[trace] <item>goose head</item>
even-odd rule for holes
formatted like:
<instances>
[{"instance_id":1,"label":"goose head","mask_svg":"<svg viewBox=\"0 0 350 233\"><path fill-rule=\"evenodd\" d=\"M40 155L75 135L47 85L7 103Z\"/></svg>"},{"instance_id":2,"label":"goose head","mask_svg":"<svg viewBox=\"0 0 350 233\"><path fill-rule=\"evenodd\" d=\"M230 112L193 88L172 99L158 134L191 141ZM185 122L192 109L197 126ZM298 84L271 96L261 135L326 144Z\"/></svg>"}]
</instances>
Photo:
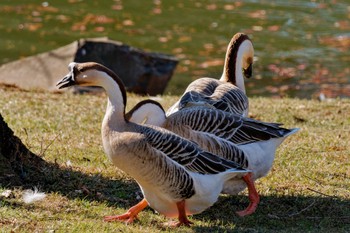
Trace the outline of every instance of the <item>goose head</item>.
<instances>
[{"instance_id":1,"label":"goose head","mask_svg":"<svg viewBox=\"0 0 350 233\"><path fill-rule=\"evenodd\" d=\"M227 52L226 52L224 68L222 76L220 80L223 81L232 83L238 87L243 91L245 91L244 78L250 78L252 75L254 51L253 45L250 39L246 34L240 33L236 33L232 38L227 48Z\"/></svg>"},{"instance_id":2,"label":"goose head","mask_svg":"<svg viewBox=\"0 0 350 233\"><path fill-rule=\"evenodd\" d=\"M125 118L131 122L133 122L139 124L147 124L159 126L162 126L166 119L165 111L161 104L154 100L148 99L142 101L137 104L127 113L126 112Z\"/></svg>"},{"instance_id":3,"label":"goose head","mask_svg":"<svg viewBox=\"0 0 350 233\"><path fill-rule=\"evenodd\" d=\"M93 68L92 68L94 64L93 63L89 64L89 66L87 64L83 65L79 64L80 63L71 62L68 66L69 73L61 80L57 83L58 88L61 89L76 85L83 86L92 86L97 85L99 84L95 84L96 80L94 77L99 75L97 74L93 74L97 72L97 70ZM88 69L88 67L91 67L91 69Z\"/></svg>"},{"instance_id":4,"label":"goose head","mask_svg":"<svg viewBox=\"0 0 350 233\"><path fill-rule=\"evenodd\" d=\"M244 77L249 79L250 78L252 77L253 65L253 58L254 57L250 56L244 59L243 60L242 70L243 72ZM253 55L253 52L252 53Z\"/></svg>"},{"instance_id":5,"label":"goose head","mask_svg":"<svg viewBox=\"0 0 350 233\"><path fill-rule=\"evenodd\" d=\"M93 62L89 62L81 63L71 62L68 66L69 73L55 85L60 89L66 88L72 86L78 85L79 86L98 86L104 88L107 92L107 93L115 96L114 92L119 93L122 97L124 105L125 107L126 103L126 91L123 83L119 77L111 70L104 66L98 63Z\"/></svg>"},{"instance_id":6,"label":"goose head","mask_svg":"<svg viewBox=\"0 0 350 233\"><path fill-rule=\"evenodd\" d=\"M239 57L242 63L242 68L243 74L245 78L251 78L252 76L253 67L254 49L252 43L250 39L247 35L243 34L239 34L239 39L236 40L237 43L239 43L239 49L237 55L238 59ZM237 72L239 71L238 69Z\"/></svg>"},{"instance_id":7,"label":"goose head","mask_svg":"<svg viewBox=\"0 0 350 233\"><path fill-rule=\"evenodd\" d=\"M92 62L81 63L71 62L68 66L69 73L60 81L57 84L58 88L61 89L71 86L77 85L82 86L103 86L104 83L108 76L118 83L120 87L123 86L119 77L112 71L106 67L98 63Z\"/></svg>"},{"instance_id":8,"label":"goose head","mask_svg":"<svg viewBox=\"0 0 350 233\"><path fill-rule=\"evenodd\" d=\"M124 86L120 78L112 71L106 67L98 63L93 62L77 63L73 62L68 65L69 72L62 80L57 83L58 88L61 89L76 85L83 86L95 86L102 87L106 92L108 99L106 112L103 123L104 128L111 128L115 129L122 125L127 121L125 118L125 108L127 100L126 91Z\"/></svg>"}]
</instances>

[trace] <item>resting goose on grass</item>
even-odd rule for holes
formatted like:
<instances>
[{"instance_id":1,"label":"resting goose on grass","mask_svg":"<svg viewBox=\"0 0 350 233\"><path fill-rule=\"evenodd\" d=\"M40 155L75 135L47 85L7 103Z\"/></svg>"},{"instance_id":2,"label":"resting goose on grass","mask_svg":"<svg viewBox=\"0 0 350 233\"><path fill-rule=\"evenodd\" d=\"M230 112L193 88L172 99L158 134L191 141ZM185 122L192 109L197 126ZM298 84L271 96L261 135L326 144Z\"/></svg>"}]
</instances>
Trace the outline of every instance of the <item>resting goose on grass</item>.
<instances>
[{"instance_id":1,"label":"resting goose on grass","mask_svg":"<svg viewBox=\"0 0 350 233\"><path fill-rule=\"evenodd\" d=\"M227 48L222 76L221 76L220 80L206 77L198 79L189 84L182 97L172 106L167 111L166 115L169 115L183 108L195 105L200 105L214 108L233 113L239 114L243 116L247 116L249 108L249 103L245 91L244 77L249 78L252 76L252 67L254 52L253 46L248 36L242 33L237 33L232 38Z\"/></svg>"},{"instance_id":2,"label":"resting goose on grass","mask_svg":"<svg viewBox=\"0 0 350 233\"><path fill-rule=\"evenodd\" d=\"M160 126L196 143L203 149L222 157L240 164L251 172L241 178L236 176L224 183L223 193L236 194L248 187L250 204L245 210L237 212L238 215L243 216L254 213L256 209L260 199L254 185L255 180L267 175L272 166L277 148L288 136L295 133L298 129L288 129L282 128L279 124L263 122L243 117L237 114L228 113L220 110L210 108L200 107L185 108L166 117L164 110L158 102L151 100L145 100L140 102L131 110L125 116L132 122L148 124Z\"/></svg>"},{"instance_id":3,"label":"resting goose on grass","mask_svg":"<svg viewBox=\"0 0 350 233\"><path fill-rule=\"evenodd\" d=\"M139 212L149 205L158 212L172 218L177 217L179 221L171 225L178 226L192 224L186 216L202 212L216 202L225 182L234 177L242 177L249 171L244 169L237 163L225 159L203 150L196 144L167 130L159 127L147 125L141 125L130 122L125 118L126 92L122 82L115 73L100 64L90 62L86 63L70 63L69 68L69 73L57 84L60 89L75 85L84 86L99 86L105 89L108 97L107 109L102 124L102 141L105 152L113 164L134 178L140 186L144 196L143 200L128 210L125 214L105 217L106 222L117 220L129 223L134 220Z\"/></svg>"}]
</instances>

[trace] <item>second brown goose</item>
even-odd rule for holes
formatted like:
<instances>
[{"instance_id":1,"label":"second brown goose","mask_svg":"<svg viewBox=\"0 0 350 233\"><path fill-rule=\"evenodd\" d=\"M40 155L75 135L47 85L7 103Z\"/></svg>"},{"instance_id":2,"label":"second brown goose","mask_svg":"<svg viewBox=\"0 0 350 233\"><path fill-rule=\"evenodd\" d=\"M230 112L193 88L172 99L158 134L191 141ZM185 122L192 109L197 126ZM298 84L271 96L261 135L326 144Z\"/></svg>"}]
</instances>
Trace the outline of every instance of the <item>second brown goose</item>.
<instances>
[{"instance_id":1,"label":"second brown goose","mask_svg":"<svg viewBox=\"0 0 350 233\"><path fill-rule=\"evenodd\" d=\"M242 33L237 33L232 38L227 48L222 76L221 76L220 80L206 77L198 79L189 84L189 85L180 99L174 105L170 107L166 113L167 116L183 108L195 105L205 106L214 108L233 113L239 114L243 116L247 116L249 109L249 104L248 99L245 93L244 77L248 78L252 76L252 69L254 50L252 43L248 36Z\"/></svg>"}]
</instances>

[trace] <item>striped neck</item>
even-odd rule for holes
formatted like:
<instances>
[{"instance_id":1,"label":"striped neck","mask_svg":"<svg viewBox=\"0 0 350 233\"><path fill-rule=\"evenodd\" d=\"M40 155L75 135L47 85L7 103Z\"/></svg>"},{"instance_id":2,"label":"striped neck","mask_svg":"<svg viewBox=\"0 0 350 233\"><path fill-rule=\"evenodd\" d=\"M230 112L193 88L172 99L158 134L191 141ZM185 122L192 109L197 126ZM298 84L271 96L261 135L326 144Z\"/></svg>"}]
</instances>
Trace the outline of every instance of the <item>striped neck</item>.
<instances>
[{"instance_id":1,"label":"striped neck","mask_svg":"<svg viewBox=\"0 0 350 233\"><path fill-rule=\"evenodd\" d=\"M234 36L231 40L228 46L226 54L224 67L222 76L221 76L220 80L225 82L229 82L241 89L245 93L245 86L244 82L243 69L247 68L251 65L253 60L254 52L253 46L248 36L244 34L239 33Z\"/></svg>"}]
</instances>

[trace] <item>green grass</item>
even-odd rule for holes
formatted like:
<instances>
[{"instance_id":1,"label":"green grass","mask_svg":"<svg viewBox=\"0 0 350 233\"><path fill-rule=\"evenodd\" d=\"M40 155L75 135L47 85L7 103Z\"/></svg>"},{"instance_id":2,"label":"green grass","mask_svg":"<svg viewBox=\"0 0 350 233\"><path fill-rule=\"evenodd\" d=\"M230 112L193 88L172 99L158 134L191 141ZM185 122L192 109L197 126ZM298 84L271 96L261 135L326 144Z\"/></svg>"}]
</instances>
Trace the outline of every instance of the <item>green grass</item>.
<instances>
[{"instance_id":1,"label":"green grass","mask_svg":"<svg viewBox=\"0 0 350 233\"><path fill-rule=\"evenodd\" d=\"M217 203L212 207L200 214L190 217L194 224L191 228L168 229L162 226L166 219L149 208L140 213L139 220L128 226L118 222L109 223L103 222L103 216L123 213L140 199L142 195L135 181L112 165L105 155L101 145L100 127L106 104L106 95L87 95L57 94L31 91L25 92L3 87L0 91L0 105L1 113L10 127L35 154L39 155L51 166L43 169L46 175L30 180L24 186L0 186L0 193L7 189L13 190L9 198L0 197L0 232L168 232L348 232L350 228L350 168L349 164L350 144L350 100L340 99L321 102L315 100L252 98L250 115L260 120L284 123L286 127L301 127L300 131L289 138L279 147L273 168L268 175L257 182L257 188L261 196L261 202L255 214L242 218L235 215L234 211L244 209L248 202L246 193L236 196L222 195ZM26 205L22 200L23 190L35 186L47 193L47 197L42 201ZM167 108L179 97L176 96L161 96L160 102ZM145 98L129 94L128 108Z\"/></svg>"}]
</instances>

